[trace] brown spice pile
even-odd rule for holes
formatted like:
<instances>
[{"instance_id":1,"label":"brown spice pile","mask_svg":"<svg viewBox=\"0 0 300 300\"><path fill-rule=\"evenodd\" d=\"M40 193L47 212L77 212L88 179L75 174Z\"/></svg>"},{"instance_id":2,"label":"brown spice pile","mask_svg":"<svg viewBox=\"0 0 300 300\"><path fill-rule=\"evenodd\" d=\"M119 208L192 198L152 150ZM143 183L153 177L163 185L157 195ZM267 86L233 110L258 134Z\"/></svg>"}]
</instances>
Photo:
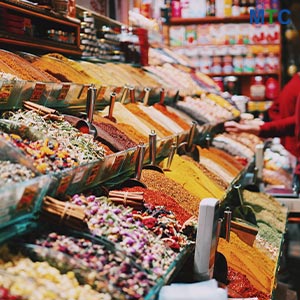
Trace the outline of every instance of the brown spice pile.
<instances>
[{"instance_id":1,"label":"brown spice pile","mask_svg":"<svg viewBox=\"0 0 300 300\"><path fill-rule=\"evenodd\" d=\"M117 122L116 127L122 131L128 136L135 142L138 144L142 142L145 143L149 142L148 141L148 137L147 137L143 135L138 131L131 125L123 123L118 123Z\"/></svg>"},{"instance_id":2,"label":"brown spice pile","mask_svg":"<svg viewBox=\"0 0 300 300\"><path fill-rule=\"evenodd\" d=\"M12 74L24 80L38 81L47 82L58 82L58 80L52 76L35 67L24 59L17 55L13 53L4 50L0 50L0 61L4 63L4 65L7 65L10 69L14 70Z\"/></svg>"},{"instance_id":3,"label":"brown spice pile","mask_svg":"<svg viewBox=\"0 0 300 300\"><path fill-rule=\"evenodd\" d=\"M121 131L111 124L110 124L103 122L94 122L95 126L96 125L106 132L118 143L119 147L120 150L124 150L135 147L137 144L130 139Z\"/></svg>"},{"instance_id":4,"label":"brown spice pile","mask_svg":"<svg viewBox=\"0 0 300 300\"><path fill-rule=\"evenodd\" d=\"M142 172L141 181L145 183L148 188L162 192L168 195L173 198L187 211L195 216L198 216L200 199L196 197L191 194L180 184L171 179L167 178L164 174L151 170L143 170Z\"/></svg>"}]
</instances>

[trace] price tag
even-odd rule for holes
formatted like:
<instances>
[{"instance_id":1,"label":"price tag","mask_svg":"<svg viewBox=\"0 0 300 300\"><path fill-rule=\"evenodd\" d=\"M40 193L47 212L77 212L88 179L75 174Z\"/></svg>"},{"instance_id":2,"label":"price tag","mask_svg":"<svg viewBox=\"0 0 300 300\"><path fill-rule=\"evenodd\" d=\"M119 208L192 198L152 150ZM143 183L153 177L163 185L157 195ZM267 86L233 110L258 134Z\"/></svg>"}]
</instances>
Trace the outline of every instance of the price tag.
<instances>
[{"instance_id":1,"label":"price tag","mask_svg":"<svg viewBox=\"0 0 300 300\"><path fill-rule=\"evenodd\" d=\"M84 85L80 91L78 96L77 99L82 100L86 100L87 98L87 94L89 86L90 85Z\"/></svg>"},{"instance_id":2,"label":"price tag","mask_svg":"<svg viewBox=\"0 0 300 300\"><path fill-rule=\"evenodd\" d=\"M63 84L60 92L57 98L57 100L65 100L66 97L70 89L70 84Z\"/></svg>"},{"instance_id":3,"label":"price tag","mask_svg":"<svg viewBox=\"0 0 300 300\"><path fill-rule=\"evenodd\" d=\"M42 83L36 83L34 89L30 98L31 101L38 101L40 99L46 88L46 84Z\"/></svg>"},{"instance_id":4,"label":"price tag","mask_svg":"<svg viewBox=\"0 0 300 300\"><path fill-rule=\"evenodd\" d=\"M16 208L16 212L18 212L24 210L29 211L32 209L34 201L38 192L39 187L38 184L37 184L25 188L25 189L21 198L17 204Z\"/></svg>"},{"instance_id":5,"label":"price tag","mask_svg":"<svg viewBox=\"0 0 300 300\"><path fill-rule=\"evenodd\" d=\"M14 86L13 84L3 84L0 89L0 103L7 103Z\"/></svg>"},{"instance_id":6,"label":"price tag","mask_svg":"<svg viewBox=\"0 0 300 300\"><path fill-rule=\"evenodd\" d=\"M73 176L68 174L63 177L62 178L60 182L58 189L57 187L56 195L64 194L65 193L67 189L70 184L72 177Z\"/></svg>"},{"instance_id":7,"label":"price tag","mask_svg":"<svg viewBox=\"0 0 300 300\"><path fill-rule=\"evenodd\" d=\"M82 167L78 169L77 168L75 175L73 179L72 184L76 183L82 180L87 170L87 167Z\"/></svg>"},{"instance_id":8,"label":"price tag","mask_svg":"<svg viewBox=\"0 0 300 300\"><path fill-rule=\"evenodd\" d=\"M102 161L101 163L99 163L93 166L93 168L92 168L88 178L86 182L86 185L89 185L94 182L99 172L102 165Z\"/></svg>"},{"instance_id":9,"label":"price tag","mask_svg":"<svg viewBox=\"0 0 300 300\"><path fill-rule=\"evenodd\" d=\"M99 101L103 100L105 93L107 89L107 86L101 86L98 93L97 98L96 100Z\"/></svg>"}]
</instances>

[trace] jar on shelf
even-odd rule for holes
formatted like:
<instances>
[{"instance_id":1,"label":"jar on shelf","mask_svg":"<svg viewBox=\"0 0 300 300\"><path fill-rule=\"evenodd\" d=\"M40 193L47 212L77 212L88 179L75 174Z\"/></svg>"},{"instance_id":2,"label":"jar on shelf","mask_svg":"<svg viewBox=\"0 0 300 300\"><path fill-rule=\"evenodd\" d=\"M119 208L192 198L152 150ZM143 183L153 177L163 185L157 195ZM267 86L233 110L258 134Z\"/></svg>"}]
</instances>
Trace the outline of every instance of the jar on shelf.
<instances>
[{"instance_id":1,"label":"jar on shelf","mask_svg":"<svg viewBox=\"0 0 300 300\"><path fill-rule=\"evenodd\" d=\"M228 55L225 55L223 58L223 73L227 73L228 74L233 72L233 61L232 56Z\"/></svg>"},{"instance_id":2,"label":"jar on shelf","mask_svg":"<svg viewBox=\"0 0 300 300\"><path fill-rule=\"evenodd\" d=\"M209 56L204 56L199 59L199 63L200 71L206 74L209 74L211 72L212 58Z\"/></svg>"},{"instance_id":3,"label":"jar on shelf","mask_svg":"<svg viewBox=\"0 0 300 300\"><path fill-rule=\"evenodd\" d=\"M279 92L279 84L278 80L272 77L271 77L267 79L265 84L266 90L265 95L267 100L273 100L278 96Z\"/></svg>"},{"instance_id":4,"label":"jar on shelf","mask_svg":"<svg viewBox=\"0 0 300 300\"><path fill-rule=\"evenodd\" d=\"M238 55L233 58L233 72L238 73L244 72L243 71L243 57L240 55Z\"/></svg>"},{"instance_id":5,"label":"jar on shelf","mask_svg":"<svg viewBox=\"0 0 300 300\"><path fill-rule=\"evenodd\" d=\"M248 53L244 59L243 64L243 71L249 73L253 73L255 69L255 61L254 57L252 53Z\"/></svg>"},{"instance_id":6,"label":"jar on shelf","mask_svg":"<svg viewBox=\"0 0 300 300\"><path fill-rule=\"evenodd\" d=\"M265 72L266 62L266 61L265 57L263 53L258 53L255 59L255 68L256 72L261 73Z\"/></svg>"},{"instance_id":7,"label":"jar on shelf","mask_svg":"<svg viewBox=\"0 0 300 300\"><path fill-rule=\"evenodd\" d=\"M279 60L278 56L271 52L270 52L268 56L266 58L266 71L272 73L277 72L279 69Z\"/></svg>"},{"instance_id":8,"label":"jar on shelf","mask_svg":"<svg viewBox=\"0 0 300 300\"><path fill-rule=\"evenodd\" d=\"M238 80L238 77L234 76L228 76L224 78L224 86L226 92L227 90L230 94L234 95L236 95L240 94L240 88Z\"/></svg>"},{"instance_id":9,"label":"jar on shelf","mask_svg":"<svg viewBox=\"0 0 300 300\"><path fill-rule=\"evenodd\" d=\"M222 71L222 62L221 57L217 56L214 56L212 59L211 73L221 73Z\"/></svg>"},{"instance_id":10,"label":"jar on shelf","mask_svg":"<svg viewBox=\"0 0 300 300\"><path fill-rule=\"evenodd\" d=\"M255 76L251 78L250 92L250 96L251 100L257 101L261 101L265 100L265 98L266 88L262 76Z\"/></svg>"}]
</instances>

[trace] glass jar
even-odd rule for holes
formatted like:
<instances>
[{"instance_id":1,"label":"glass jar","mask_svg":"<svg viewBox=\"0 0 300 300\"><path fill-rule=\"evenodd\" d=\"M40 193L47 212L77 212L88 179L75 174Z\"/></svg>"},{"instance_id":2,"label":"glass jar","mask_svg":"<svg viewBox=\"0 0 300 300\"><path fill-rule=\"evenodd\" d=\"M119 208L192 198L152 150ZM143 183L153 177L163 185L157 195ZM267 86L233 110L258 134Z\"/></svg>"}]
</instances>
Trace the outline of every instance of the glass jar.
<instances>
[{"instance_id":1,"label":"glass jar","mask_svg":"<svg viewBox=\"0 0 300 300\"><path fill-rule=\"evenodd\" d=\"M257 101L261 101L265 100L265 95L266 89L265 85L263 81L263 77L261 76L255 76L251 78L250 94L251 100Z\"/></svg>"},{"instance_id":2,"label":"glass jar","mask_svg":"<svg viewBox=\"0 0 300 300\"><path fill-rule=\"evenodd\" d=\"M271 100L273 100L278 96L279 92L279 83L277 79L271 77L269 78L268 78L265 84L266 89L265 96L266 94L266 99Z\"/></svg>"}]
</instances>

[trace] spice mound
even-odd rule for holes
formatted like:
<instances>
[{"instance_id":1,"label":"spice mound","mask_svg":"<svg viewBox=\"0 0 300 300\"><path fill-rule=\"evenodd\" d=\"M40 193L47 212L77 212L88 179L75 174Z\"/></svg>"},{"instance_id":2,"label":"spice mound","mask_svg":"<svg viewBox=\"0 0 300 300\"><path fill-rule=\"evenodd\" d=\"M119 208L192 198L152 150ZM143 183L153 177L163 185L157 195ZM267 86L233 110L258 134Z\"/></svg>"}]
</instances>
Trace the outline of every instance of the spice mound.
<instances>
[{"instance_id":1,"label":"spice mound","mask_svg":"<svg viewBox=\"0 0 300 300\"><path fill-rule=\"evenodd\" d=\"M275 273L276 263L272 260L264 253L255 247L251 247L240 239L236 234L232 232L231 235L230 242L228 242L224 239L219 239L218 251L222 253L226 258L229 266L238 271L246 275L249 280L254 287L260 291L269 294L272 292L274 286L275 280Z\"/></svg>"},{"instance_id":2,"label":"spice mound","mask_svg":"<svg viewBox=\"0 0 300 300\"><path fill-rule=\"evenodd\" d=\"M193 215L198 217L200 199L192 194L187 190L179 183L167 177L163 174L159 172L146 169L142 171L141 181L145 183L148 188L158 191L160 191L170 196L176 200L179 204L181 206L187 211Z\"/></svg>"},{"instance_id":3,"label":"spice mound","mask_svg":"<svg viewBox=\"0 0 300 300\"><path fill-rule=\"evenodd\" d=\"M163 206L168 210L173 212L177 220L180 224L182 224L189 219L192 215L188 212L182 207L180 205L176 200L165 193L159 191L148 189L141 187L134 187L130 188L123 188L122 190L126 191L135 192L143 192L145 202L153 206Z\"/></svg>"},{"instance_id":4,"label":"spice mound","mask_svg":"<svg viewBox=\"0 0 300 300\"><path fill-rule=\"evenodd\" d=\"M253 298L257 297L258 299L259 300L268 300L272 297L269 295L258 290L253 286L247 278L246 276L230 267L228 267L228 277L229 284L227 285L228 291L229 296L230 296L231 290L240 295L240 297L247 298Z\"/></svg>"}]
</instances>

